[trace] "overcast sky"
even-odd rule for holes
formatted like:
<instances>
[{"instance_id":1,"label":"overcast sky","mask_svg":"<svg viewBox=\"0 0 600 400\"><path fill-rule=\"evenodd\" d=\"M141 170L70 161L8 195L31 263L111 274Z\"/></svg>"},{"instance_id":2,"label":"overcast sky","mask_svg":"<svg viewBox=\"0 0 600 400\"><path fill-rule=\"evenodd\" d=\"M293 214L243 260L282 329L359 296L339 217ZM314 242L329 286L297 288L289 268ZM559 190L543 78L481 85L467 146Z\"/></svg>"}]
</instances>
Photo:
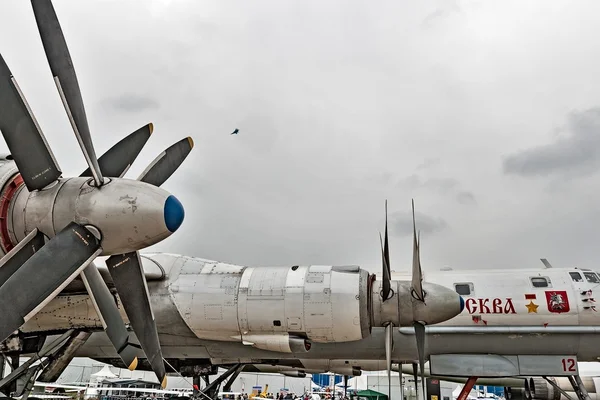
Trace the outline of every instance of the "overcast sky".
<instances>
[{"instance_id":1,"label":"overcast sky","mask_svg":"<svg viewBox=\"0 0 600 400\"><path fill-rule=\"evenodd\" d=\"M187 160L163 187L177 196L186 208L186 219L178 232L152 249L248 265L357 264L376 272L381 268L378 232L384 229L384 199L389 200L392 270L407 270L411 260L410 201L415 198L422 243L422 261L425 272L441 268L541 267L540 256L557 266L599 267L600 199L600 27L597 23L598 1L421 1L197 1L54 0L78 76L98 156L124 136L148 122L155 123L155 132L127 176L134 179L161 150L189 134L197 144ZM86 166L51 78L29 1L0 1L0 49L32 107L66 176L78 175ZM237 127L240 135L229 135ZM2 140L0 151L8 151Z\"/></svg>"}]
</instances>

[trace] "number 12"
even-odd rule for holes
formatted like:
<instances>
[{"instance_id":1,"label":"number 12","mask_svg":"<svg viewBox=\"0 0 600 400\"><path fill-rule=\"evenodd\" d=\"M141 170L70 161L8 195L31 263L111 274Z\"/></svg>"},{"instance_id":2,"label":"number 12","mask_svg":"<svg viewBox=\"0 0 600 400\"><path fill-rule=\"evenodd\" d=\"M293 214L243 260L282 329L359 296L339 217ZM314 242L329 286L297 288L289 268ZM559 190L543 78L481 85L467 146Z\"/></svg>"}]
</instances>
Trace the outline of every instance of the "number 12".
<instances>
[{"instance_id":1,"label":"number 12","mask_svg":"<svg viewBox=\"0 0 600 400\"><path fill-rule=\"evenodd\" d=\"M564 359L564 358L560 361L562 361L562 365L564 373L565 372L576 372L576 366L575 368L576 363L574 359L572 358Z\"/></svg>"}]
</instances>

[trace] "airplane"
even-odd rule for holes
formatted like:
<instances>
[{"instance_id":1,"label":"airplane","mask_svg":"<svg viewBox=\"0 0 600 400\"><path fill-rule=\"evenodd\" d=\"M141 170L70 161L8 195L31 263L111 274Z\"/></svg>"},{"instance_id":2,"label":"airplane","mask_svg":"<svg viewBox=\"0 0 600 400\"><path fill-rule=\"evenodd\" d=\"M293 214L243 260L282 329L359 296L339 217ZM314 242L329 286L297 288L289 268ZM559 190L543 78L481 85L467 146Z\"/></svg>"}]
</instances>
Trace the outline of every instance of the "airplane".
<instances>
[{"instance_id":1,"label":"airplane","mask_svg":"<svg viewBox=\"0 0 600 400\"><path fill-rule=\"evenodd\" d=\"M130 368L136 368L139 347L150 362L159 381L166 386L166 372L138 252L172 235L183 224L184 208L175 196L160 187L182 163L194 145L190 137L184 138L161 153L136 180L123 177L153 132L153 124L147 124L126 137L98 158L94 149L81 92L75 71L57 15L50 0L32 0L31 4L50 71L67 116L88 166L79 176L65 177L17 80L4 57L0 54L0 130L10 152L0 158L0 340L10 344L15 332L41 310L78 275L92 298L97 317L123 363ZM117 307L94 262L98 256L108 256L109 272L140 345L130 343L128 331Z\"/></svg>"},{"instance_id":2,"label":"airplane","mask_svg":"<svg viewBox=\"0 0 600 400\"><path fill-rule=\"evenodd\" d=\"M166 367L197 380L216 373L217 366L228 366L228 371L208 386L213 389L251 363L301 367L308 362L343 362L347 371L351 359L364 363L384 359L389 378L392 361L418 361L423 375L425 358L429 359L431 374L445 376L578 376L577 361L597 359L600 355L595 342L598 320L593 292L600 278L592 271L569 269L431 272L423 282L416 229L413 225L413 260L411 274L391 274L387 229L381 244L383 271L381 279L358 266L329 266L247 267L169 254L140 255L139 251L171 235L183 222L183 207L176 198L158 187L177 169L194 144L187 137L162 153L136 181L122 178L153 131L150 124L131 134L98 159L95 154L78 83L58 19L50 0L32 0L33 11L54 81L89 168L78 177L65 179L23 94L5 60L0 56L0 129L11 153L0 159L0 246L4 255L0 261L0 352L32 355L31 360L0 381L0 387L37 367L45 381L56 377L70 357L84 356L132 369L137 367L154 370L163 388L166 384ZM93 263L98 256L108 256L106 269ZM33 364L44 356L47 364Z\"/></svg>"},{"instance_id":3,"label":"airplane","mask_svg":"<svg viewBox=\"0 0 600 400\"><path fill-rule=\"evenodd\" d=\"M216 373L216 366L226 367L231 372L226 379L252 366L261 370L259 365L276 365L290 376L327 370L344 375L359 375L362 370L379 370L386 366L386 329L383 325L381 310L390 306L381 300L382 281L362 268L347 266L246 267L179 255L160 253L147 253L140 256L147 281L163 354L172 370L195 379ZM556 377L578 375L578 361L598 361L600 349L597 345L600 317L594 306L594 291L600 282L600 276L594 271L575 268L530 268L515 270L448 270L427 272L427 285L440 285L461 296L465 304L457 316L425 328L424 351L433 376L477 377L484 378L517 377L531 383L531 377L547 376ZM76 279L40 312L20 328L22 337L36 337L69 330L102 330L102 324L82 283ZM393 330L392 361L412 362L419 359L414 328L407 326L412 319L411 308L399 295L405 292L406 274L392 272L390 284L400 327ZM120 367L124 366L103 332L88 332L86 339L60 352L50 364L68 364L69 357L88 357ZM112 287L109 272L99 268L108 286ZM149 368L141 358L140 368ZM538 386L546 381L535 378Z\"/></svg>"},{"instance_id":4,"label":"airplane","mask_svg":"<svg viewBox=\"0 0 600 400\"><path fill-rule=\"evenodd\" d=\"M368 338L373 327L383 327L387 369L391 371L393 326L414 326L417 331L425 325L447 320L459 314L466 307L462 297L452 289L428 282L422 282L416 228L414 237L413 272L410 279L395 281L388 278L377 280L375 275L355 266L293 266L289 268L246 267L166 254L141 255L140 259L149 290L151 304L165 362L172 369L197 378L214 373L219 362L211 362L213 348L229 349L220 355L229 358L241 355L263 359L294 358L300 354L316 354L315 347L331 343L351 343ZM63 333L57 340L65 341L40 376L39 381L52 381L56 379L83 345L91 339L92 331L102 329L101 317L95 315L94 300L81 279L74 279L64 290L21 327L19 336L15 334L13 348L25 354L34 350L25 343L43 344L39 337L48 333ZM382 250L384 276L390 276L387 222ZM102 342L99 351L117 366L126 366L113 350L105 349ZM114 287L111 274L102 267L97 267L108 288ZM424 363L423 337L415 338L419 361ZM196 335L210 340L211 350L200 344ZM242 367L238 365L228 371L228 376L240 374ZM39 356L48 353L38 346L34 351ZM149 368L139 353L140 368ZM421 298L415 294L414 286L420 286ZM126 310L121 310L121 317L127 322ZM214 395L220 382L211 387ZM120 304L120 294L115 292L115 299ZM39 338L32 342L31 334ZM175 354L164 352L177 349Z\"/></svg>"},{"instance_id":5,"label":"airplane","mask_svg":"<svg viewBox=\"0 0 600 400\"><path fill-rule=\"evenodd\" d=\"M85 341L89 328L103 330L121 364L134 370L142 359L155 373L164 389L166 385L166 367L155 317L139 251L161 241L175 232L183 222L184 210L178 199L160 187L181 164L194 146L190 136L178 142L159 155L136 180L123 178L154 129L151 123L126 137L98 158L95 153L81 92L64 34L51 0L30 0L44 50L55 85L88 167L79 177L65 178L17 81L4 57L0 54L0 130L11 153L0 157L0 339L3 352L11 354L14 371L0 381L2 388L20 371L32 378L42 364L18 366L18 355L25 352L33 341L23 340L24 326L37 326L45 336L53 331L60 334L58 342L52 342L47 354L63 346L70 349ZM351 341L365 337L371 325L368 307L378 305L376 326L385 326L388 372L391 368L391 343L394 326L416 326L417 349L423 350L424 324L432 324L456 316L465 307L459 294L440 286L423 282L416 240L414 245L412 279L391 287L387 227L386 221L385 246L381 243L385 277L381 286L381 300L372 304L367 285L368 274L353 267L299 267L293 275L303 291L305 274L314 293L306 292L306 305L315 309L313 313L296 315L294 322L282 319L272 321L280 333L274 335L253 326L240 336L226 339L272 351L309 351L309 339L319 342ZM351 322L350 330L338 329L328 321L330 315L319 315L317 307L333 297L338 301L345 300ZM39 323L49 308L61 322L56 328ZM206 305L204 312L209 322L219 320L219 306ZM67 315L75 308L83 312L72 320L54 307L63 301ZM307 321L311 329L307 335L282 333L293 325L302 331ZM107 257L103 277L94 261L101 256ZM348 292L340 283L361 287L362 294ZM139 344L132 341L125 323L130 327ZM269 304L278 309L276 296L272 296ZM241 277L238 272L231 275L233 284ZM41 375L54 375L53 368L44 370ZM80 287L80 295L72 292L72 284ZM79 327L76 332L71 330L71 324Z\"/></svg>"}]
</instances>

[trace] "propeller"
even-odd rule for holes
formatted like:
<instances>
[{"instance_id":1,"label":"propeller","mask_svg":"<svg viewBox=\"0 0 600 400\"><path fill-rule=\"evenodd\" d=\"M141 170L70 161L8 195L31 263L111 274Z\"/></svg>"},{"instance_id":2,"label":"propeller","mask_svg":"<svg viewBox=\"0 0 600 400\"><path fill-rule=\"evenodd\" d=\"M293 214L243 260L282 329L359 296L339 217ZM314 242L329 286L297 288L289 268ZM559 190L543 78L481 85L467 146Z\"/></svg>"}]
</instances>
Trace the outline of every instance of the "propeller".
<instances>
[{"instance_id":1,"label":"propeller","mask_svg":"<svg viewBox=\"0 0 600 400\"><path fill-rule=\"evenodd\" d=\"M49 65L62 102L83 153L97 186L101 186L105 182L96 156L92 141L81 93L71 57L59 22L51 0L32 0L33 11Z\"/></svg>"},{"instance_id":2,"label":"propeller","mask_svg":"<svg viewBox=\"0 0 600 400\"><path fill-rule=\"evenodd\" d=\"M80 273L108 336L126 365L132 370L137 364L135 344L129 342L129 335L113 297L92 261L103 252L101 232L97 227L71 221L66 227L46 241L48 232L40 232L36 228L17 244L0 262L0 342L7 337L44 306ZM45 53L60 97L88 166L81 176L92 176L95 186L100 187L105 183L104 177L123 177L152 133L153 125L149 124L130 134L97 159L93 145L78 81L63 33L51 0L31 0L33 10ZM24 183L30 193L40 190L57 181L62 173L34 115L7 64L0 54L0 129ZM109 259L109 268L126 313L146 355L162 385L166 385L165 371L157 333L138 251ZM194 146L190 138L185 138L162 153L150 166L139 180L155 186L161 185L181 164ZM183 221L183 209L176 197L168 196L164 205L164 224L173 233ZM24 287L26 281L27 295L23 295Z\"/></svg>"},{"instance_id":3,"label":"propeller","mask_svg":"<svg viewBox=\"0 0 600 400\"><path fill-rule=\"evenodd\" d=\"M424 363L425 329L424 324L420 321L414 319L417 312L416 306L420 303L425 303L426 294L422 286L423 276L420 261L420 256L419 243L417 236L414 206L414 200L412 200L413 238L413 263L412 270L411 291L413 311L413 325L415 330L419 362L422 372ZM383 303L394 297L393 291L391 288L391 267L389 255L387 212L387 199L385 205L385 231L383 243L380 236L380 241L382 249L382 258L383 276L381 296ZM384 323L385 330L386 365L388 376L388 394L391 395L391 373L393 342L393 322ZM422 381L423 387L424 390L424 381Z\"/></svg>"}]
</instances>

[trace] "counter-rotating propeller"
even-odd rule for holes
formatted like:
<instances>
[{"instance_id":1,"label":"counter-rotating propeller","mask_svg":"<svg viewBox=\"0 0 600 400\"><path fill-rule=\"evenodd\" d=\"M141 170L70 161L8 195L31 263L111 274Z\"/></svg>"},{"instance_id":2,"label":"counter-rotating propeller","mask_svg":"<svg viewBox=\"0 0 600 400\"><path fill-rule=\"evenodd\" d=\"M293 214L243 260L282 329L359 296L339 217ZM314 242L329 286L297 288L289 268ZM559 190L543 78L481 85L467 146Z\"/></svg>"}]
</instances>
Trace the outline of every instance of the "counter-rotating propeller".
<instances>
[{"instance_id":1,"label":"counter-rotating propeller","mask_svg":"<svg viewBox=\"0 0 600 400\"><path fill-rule=\"evenodd\" d=\"M413 324L415 331L420 366L423 372L424 358L425 330L423 322L414 318L417 314L416 309L417 304L421 303L425 304L426 293L423 289L422 285L423 277L420 260L419 242L417 236L414 207L414 199L412 205L413 237L413 252L412 275L411 285L410 289L412 298L413 315ZM383 243L380 234L380 238L382 253L382 288L380 295L382 299L382 303L389 301L394 297L394 293L391 287L391 267L389 253L387 216L387 199L385 205L385 230ZM390 321L384 324L385 328L385 338L386 366L388 377L388 396L391 396L391 372L393 341L393 323ZM423 391L424 389L424 382L422 378ZM415 385L417 380L415 375Z\"/></svg>"},{"instance_id":2,"label":"counter-rotating propeller","mask_svg":"<svg viewBox=\"0 0 600 400\"><path fill-rule=\"evenodd\" d=\"M191 138L185 138L161 153L137 180L122 179L152 133L152 124L146 125L119 142L98 159L94 150L80 89L63 33L51 0L32 0L32 6L45 53L61 100L89 168L78 178L63 179L60 168L31 109L3 57L0 54L0 129L18 170L12 182L19 187L14 192L15 199L23 199L24 209L13 210L23 222L24 232L16 232L17 241L0 261L0 340L4 340L40 310L80 273L102 321L107 334L126 366L133 370L137 365L137 345L129 343L129 335L114 300L93 261L99 255L109 255L107 263L126 314L145 354L161 384L166 387L166 373L138 250L158 242L178 229L184 218L184 208L176 198L158 187L180 166L193 147ZM122 194L137 196L137 202L125 218L116 212ZM138 226L145 231L142 237L137 231ZM98 213L106 218L99 220Z\"/></svg>"}]
</instances>

